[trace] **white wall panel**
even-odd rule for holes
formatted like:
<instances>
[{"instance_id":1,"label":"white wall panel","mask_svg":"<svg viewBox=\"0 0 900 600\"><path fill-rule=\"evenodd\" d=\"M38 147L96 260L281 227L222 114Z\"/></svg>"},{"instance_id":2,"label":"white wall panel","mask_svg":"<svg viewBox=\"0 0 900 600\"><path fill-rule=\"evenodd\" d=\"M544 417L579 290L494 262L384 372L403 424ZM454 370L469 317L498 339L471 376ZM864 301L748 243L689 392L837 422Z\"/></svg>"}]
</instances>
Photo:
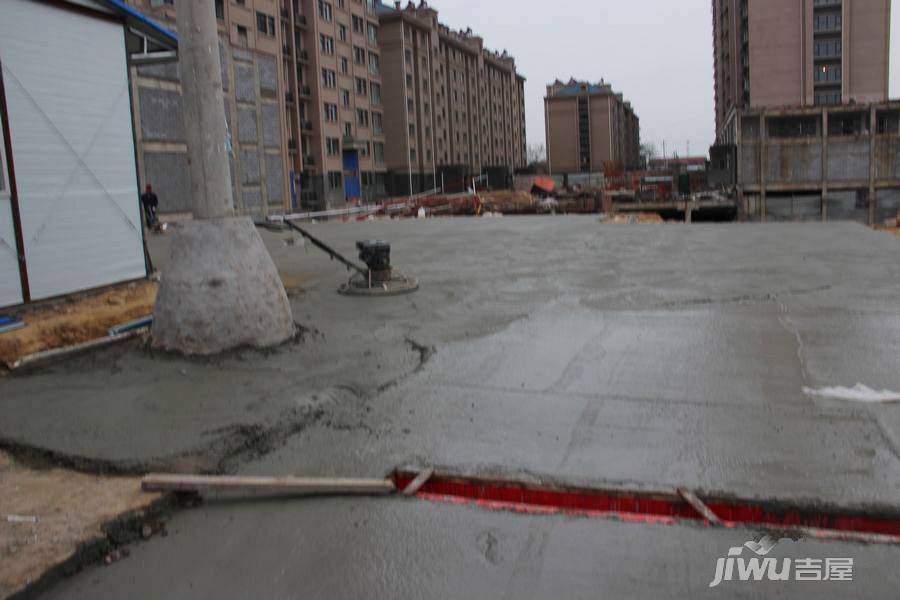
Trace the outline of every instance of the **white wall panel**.
<instances>
[{"instance_id":1,"label":"white wall panel","mask_svg":"<svg viewBox=\"0 0 900 600\"><path fill-rule=\"evenodd\" d=\"M11 206L9 182L5 152L4 134L0 126L0 307L22 303L22 294Z\"/></svg>"},{"instance_id":2,"label":"white wall panel","mask_svg":"<svg viewBox=\"0 0 900 600\"><path fill-rule=\"evenodd\" d=\"M0 52L10 120L10 129L31 296L38 299L108 284L145 275L123 28L120 24L30 0L3 0L0 4Z\"/></svg>"}]
</instances>

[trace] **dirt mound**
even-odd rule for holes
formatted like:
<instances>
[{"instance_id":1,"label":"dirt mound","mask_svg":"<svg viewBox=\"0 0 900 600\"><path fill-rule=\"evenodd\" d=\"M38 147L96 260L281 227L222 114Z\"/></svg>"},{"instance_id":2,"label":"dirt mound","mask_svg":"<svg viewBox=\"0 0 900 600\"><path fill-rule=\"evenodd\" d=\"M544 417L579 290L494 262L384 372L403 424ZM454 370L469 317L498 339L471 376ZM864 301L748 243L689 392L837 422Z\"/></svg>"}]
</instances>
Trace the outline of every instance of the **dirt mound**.
<instances>
[{"instance_id":1,"label":"dirt mound","mask_svg":"<svg viewBox=\"0 0 900 600\"><path fill-rule=\"evenodd\" d=\"M25 320L25 327L14 331L0 334L0 362L9 368L19 359L30 354L73 345L105 337L111 327L152 314L158 285L155 281L144 280L115 286L101 291L70 296L63 299L23 307L12 312Z\"/></svg>"}]
</instances>

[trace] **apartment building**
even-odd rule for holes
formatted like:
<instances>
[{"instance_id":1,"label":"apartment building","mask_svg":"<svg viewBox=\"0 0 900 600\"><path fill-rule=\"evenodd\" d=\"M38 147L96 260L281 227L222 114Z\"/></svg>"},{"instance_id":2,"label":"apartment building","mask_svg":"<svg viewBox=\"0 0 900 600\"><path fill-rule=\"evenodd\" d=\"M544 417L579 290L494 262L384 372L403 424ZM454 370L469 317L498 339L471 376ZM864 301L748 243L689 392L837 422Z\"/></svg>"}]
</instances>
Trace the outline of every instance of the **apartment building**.
<instances>
[{"instance_id":1,"label":"apartment building","mask_svg":"<svg viewBox=\"0 0 900 600\"><path fill-rule=\"evenodd\" d=\"M485 174L489 185L503 186L509 183L515 170L526 165L526 143L524 97L524 77L517 72L514 57L486 49L482 38L468 31L454 31L439 22L438 12L422 1L417 5L410 1L404 8L399 1L392 6L380 5L378 38L382 56L384 116L386 131L385 161L389 172L388 185L390 194L401 195L441 187L450 190L460 189L471 176Z\"/></svg>"},{"instance_id":2,"label":"apartment building","mask_svg":"<svg viewBox=\"0 0 900 600\"><path fill-rule=\"evenodd\" d=\"M293 181L298 207L305 209L322 209L349 201L367 202L383 196L385 188L385 135L382 78L382 60L378 45L378 22L375 0L281 0L284 78L286 82L286 116L291 170L295 175Z\"/></svg>"},{"instance_id":3,"label":"apartment building","mask_svg":"<svg viewBox=\"0 0 900 600\"><path fill-rule=\"evenodd\" d=\"M231 161L235 208L239 214L262 215L272 212L282 212L291 206L285 110L286 84L283 71L279 67L282 50L282 29L279 25L279 8L276 0L216 0L215 9L219 24L220 52L226 119L231 137L233 151ZM189 213L191 209L190 182L184 132L179 64L137 66L132 73L132 94L137 146L138 171L141 184L151 183L159 197L161 213ZM176 27L174 0L128 0L130 4L174 31Z\"/></svg>"},{"instance_id":4,"label":"apartment building","mask_svg":"<svg viewBox=\"0 0 900 600\"><path fill-rule=\"evenodd\" d=\"M437 12L425 4L387 7L376 0L216 0L226 117L233 145L232 168L236 209L241 215L325 209L349 201L369 202L390 193L400 195L437 187L443 179L448 189L459 188L470 176L485 174L492 185L507 185L515 169L525 166L524 78L517 73L513 57L485 49L482 40L469 32L455 32L438 22ZM161 212L190 212L190 184L183 127L178 64L137 67L132 79L141 181L153 184L160 197ZM174 0L128 0L134 6L174 30L176 26Z\"/></svg>"},{"instance_id":5,"label":"apartment building","mask_svg":"<svg viewBox=\"0 0 900 600\"><path fill-rule=\"evenodd\" d=\"M888 100L890 0L716 0L712 1L715 61L715 87L717 134L721 142L726 134L726 124L732 110L880 102Z\"/></svg>"},{"instance_id":6,"label":"apartment building","mask_svg":"<svg viewBox=\"0 0 900 600\"><path fill-rule=\"evenodd\" d=\"M568 82L557 81L547 87L547 93L544 100L548 163L552 174L600 173L611 163L617 163L617 168L635 169L640 167L640 131L639 120L630 103L625 101L622 95L613 91L612 86L604 81L597 83L583 82L572 79Z\"/></svg>"}]
</instances>

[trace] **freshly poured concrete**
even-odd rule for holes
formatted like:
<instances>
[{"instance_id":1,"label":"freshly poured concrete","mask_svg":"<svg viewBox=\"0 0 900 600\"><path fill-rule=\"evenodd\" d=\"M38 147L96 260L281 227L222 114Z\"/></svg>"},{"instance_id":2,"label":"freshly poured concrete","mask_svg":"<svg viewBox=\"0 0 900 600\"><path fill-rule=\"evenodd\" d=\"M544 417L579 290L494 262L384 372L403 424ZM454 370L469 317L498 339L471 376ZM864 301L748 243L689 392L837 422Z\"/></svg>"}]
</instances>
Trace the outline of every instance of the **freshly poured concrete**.
<instances>
[{"instance_id":1,"label":"freshly poured concrete","mask_svg":"<svg viewBox=\"0 0 900 600\"><path fill-rule=\"evenodd\" d=\"M809 398L802 389L857 384L900 391L900 246L895 238L854 225L694 225L601 226L592 218L438 220L315 225L312 233L351 255L355 239L391 240L395 266L420 280L421 290L408 297L368 300L336 295L348 273L290 234L262 234L284 278L299 283L291 298L295 319L310 329L303 340L267 353L249 351L199 363L160 355L135 347L78 359L41 373L0 379L0 438L26 448L43 448L93 464L136 470L154 465L261 474L380 475L400 464L432 464L457 470L598 484L623 481L650 488L683 486L749 496L867 507L900 505L900 405L869 405ZM537 519L412 502L315 500L298 502L211 506L175 517L175 536L145 545L126 563L75 579L58 593L102 597L248 596L271 596L374 597L592 596L611 589L646 597L697 596L712 578L714 562L746 534L562 519ZM815 551L864 558L870 575L852 591L817 588L816 593L876 597L892 589L874 573L898 558L896 549L828 543ZM479 545L504 548L501 559L475 565ZM758 596L790 595L791 587L777 588L741 592ZM166 237L153 239L153 258L164 256Z\"/></svg>"}]
</instances>

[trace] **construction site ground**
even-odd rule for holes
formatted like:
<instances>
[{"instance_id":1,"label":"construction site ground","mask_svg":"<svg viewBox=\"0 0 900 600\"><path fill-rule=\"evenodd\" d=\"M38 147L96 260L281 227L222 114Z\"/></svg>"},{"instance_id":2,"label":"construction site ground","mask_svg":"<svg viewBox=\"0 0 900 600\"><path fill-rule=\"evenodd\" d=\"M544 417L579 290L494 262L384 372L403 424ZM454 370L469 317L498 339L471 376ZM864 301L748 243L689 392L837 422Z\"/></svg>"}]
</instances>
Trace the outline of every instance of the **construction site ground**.
<instances>
[{"instance_id":1,"label":"construction site ground","mask_svg":"<svg viewBox=\"0 0 900 600\"><path fill-rule=\"evenodd\" d=\"M317 224L309 230L348 255L360 239L388 239L396 269L419 279L420 291L400 298L360 299L335 294L349 273L291 233L261 232L280 270L296 277L290 301L303 335L276 350L242 350L202 362L153 353L137 340L0 380L0 444L22 460L34 455L81 471L129 474L158 470L265 475L380 477L400 465L435 466L472 474L563 481L581 485L690 489L874 511L897 508L900 496L900 405L816 396L825 387L864 385L874 390L900 390L900 245L897 238L854 224L600 225L595 217L440 219ZM581 597L683 598L894 597L897 588L887 576L900 558L900 546L784 539L772 557L854 557L853 583L766 582L709 587L718 560L758 531L517 514L410 499L318 499L210 503L173 513L167 535L134 545L128 560L86 570L53 586L46 598L136 598L255 597L378 598ZM169 235L149 239L154 262L165 273Z\"/></svg>"},{"instance_id":2,"label":"construction site ground","mask_svg":"<svg viewBox=\"0 0 900 600\"><path fill-rule=\"evenodd\" d=\"M109 529L127 518L133 519L138 530L149 525L141 520L154 503L160 501L160 494L142 492L139 479L132 477L109 477L78 473L58 468L38 467L18 462L4 452L0 453L0 537L0 598L5 598L34 584L48 573L60 568L73 571L99 558L121 559L122 554L109 546Z\"/></svg>"},{"instance_id":3,"label":"construction site ground","mask_svg":"<svg viewBox=\"0 0 900 600\"><path fill-rule=\"evenodd\" d=\"M26 322L24 328L0 334L0 367L11 368L19 360L29 355L79 344L107 336L110 328L152 314L158 286L157 282L149 280L140 280L103 289L38 303L13 311Z\"/></svg>"}]
</instances>

